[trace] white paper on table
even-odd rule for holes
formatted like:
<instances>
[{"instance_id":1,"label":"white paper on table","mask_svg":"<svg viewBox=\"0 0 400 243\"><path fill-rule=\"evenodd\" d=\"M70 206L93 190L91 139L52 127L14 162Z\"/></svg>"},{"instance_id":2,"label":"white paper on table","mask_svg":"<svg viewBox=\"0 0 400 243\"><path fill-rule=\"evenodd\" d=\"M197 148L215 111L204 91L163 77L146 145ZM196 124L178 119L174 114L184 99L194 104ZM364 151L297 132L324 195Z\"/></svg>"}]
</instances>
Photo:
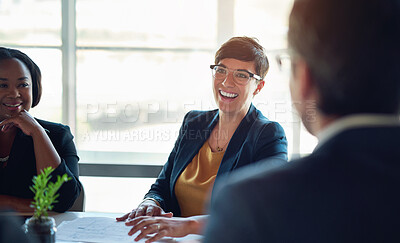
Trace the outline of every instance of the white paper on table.
<instances>
[{"instance_id":1,"label":"white paper on table","mask_svg":"<svg viewBox=\"0 0 400 243\"><path fill-rule=\"evenodd\" d=\"M134 240L139 233L140 232L135 233L133 236L129 236L128 233L131 228L125 225L124 222L117 222L114 218L100 217L86 217L82 218L78 218L72 221L64 221L57 227L56 240L67 241L96 242L100 243L119 242L123 243L126 242L135 242ZM171 237L170 241L167 239L163 239L162 242L174 242ZM138 242L144 242L144 239Z\"/></svg>"}]
</instances>

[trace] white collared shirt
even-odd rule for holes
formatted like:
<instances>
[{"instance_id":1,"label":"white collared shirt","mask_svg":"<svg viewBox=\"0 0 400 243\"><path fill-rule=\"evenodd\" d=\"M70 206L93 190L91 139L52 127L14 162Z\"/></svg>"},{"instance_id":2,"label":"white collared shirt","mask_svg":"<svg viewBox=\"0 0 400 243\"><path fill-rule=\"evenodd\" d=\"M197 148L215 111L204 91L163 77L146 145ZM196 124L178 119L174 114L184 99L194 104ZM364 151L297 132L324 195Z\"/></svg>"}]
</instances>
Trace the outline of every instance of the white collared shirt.
<instances>
[{"instance_id":1,"label":"white collared shirt","mask_svg":"<svg viewBox=\"0 0 400 243\"><path fill-rule=\"evenodd\" d=\"M353 115L346 116L335 121L329 125L316 135L319 141L314 151L318 149L323 144L330 139L339 133L345 130L356 128L365 127L371 127L394 126L400 126L400 117L396 115L372 114L359 114Z\"/></svg>"}]
</instances>

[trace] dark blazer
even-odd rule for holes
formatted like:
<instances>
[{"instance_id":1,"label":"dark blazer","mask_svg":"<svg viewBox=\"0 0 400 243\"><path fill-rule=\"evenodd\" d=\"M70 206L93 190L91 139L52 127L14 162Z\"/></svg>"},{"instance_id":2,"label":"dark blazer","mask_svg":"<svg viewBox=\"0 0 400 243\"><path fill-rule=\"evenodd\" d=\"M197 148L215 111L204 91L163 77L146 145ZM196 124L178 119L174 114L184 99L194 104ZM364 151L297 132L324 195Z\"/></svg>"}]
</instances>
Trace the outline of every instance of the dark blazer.
<instances>
[{"instance_id":1,"label":"dark blazer","mask_svg":"<svg viewBox=\"0 0 400 243\"><path fill-rule=\"evenodd\" d=\"M0 209L0 242L3 243L16 243L14 242L23 243L36 243L38 242L36 238L32 238L32 236L27 236L23 230L22 225L23 227L23 218L16 216L16 213L13 211L7 211Z\"/></svg>"},{"instance_id":2,"label":"dark blazer","mask_svg":"<svg viewBox=\"0 0 400 243\"><path fill-rule=\"evenodd\" d=\"M217 196L211 206L211 214L205 235L205 242L333 242L400 242L399 220L400 216L400 148L399 150L400 127L376 127L353 129L341 132L320 146L308 157L293 161L277 168L243 172L231 176L224 186L219 187Z\"/></svg>"},{"instance_id":3,"label":"dark blazer","mask_svg":"<svg viewBox=\"0 0 400 243\"><path fill-rule=\"evenodd\" d=\"M73 179L63 184L59 191L58 203L55 203L53 210L59 212L63 212L69 209L73 204L75 200L79 195L81 190L81 184L79 181L78 162L79 160L73 140L73 136L70 131L69 127L64 125L36 119L39 123L46 131L53 145L61 158L61 164L51 173L52 181L56 180L58 175L62 176L65 172ZM33 176L37 175L36 168L36 162L32 137L26 135L19 129L14 140L7 165L4 169L0 168L0 194L14 196L24 198L33 198L34 194L29 188L32 184Z\"/></svg>"},{"instance_id":4,"label":"dark blazer","mask_svg":"<svg viewBox=\"0 0 400 243\"><path fill-rule=\"evenodd\" d=\"M145 198L150 197L157 200L165 212L173 212L175 216L180 216L180 209L175 194L175 184L179 176L197 153L209 137L219 118L218 110L210 111L192 111L186 114L174 147L168 159L156 181L151 187L150 191L146 194ZM222 174L269 157L279 158L281 164L285 163L287 159L287 141L283 129L278 123L270 121L266 118L252 104L247 114L238 126L227 147L216 177L216 182Z\"/></svg>"}]
</instances>

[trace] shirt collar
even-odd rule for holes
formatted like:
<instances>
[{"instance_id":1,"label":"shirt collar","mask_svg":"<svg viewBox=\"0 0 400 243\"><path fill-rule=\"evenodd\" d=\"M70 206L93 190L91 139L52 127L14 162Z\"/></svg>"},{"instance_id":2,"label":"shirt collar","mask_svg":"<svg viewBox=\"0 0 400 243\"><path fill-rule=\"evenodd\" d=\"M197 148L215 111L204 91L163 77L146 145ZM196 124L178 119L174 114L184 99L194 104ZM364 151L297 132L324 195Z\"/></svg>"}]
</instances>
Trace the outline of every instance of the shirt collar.
<instances>
[{"instance_id":1,"label":"shirt collar","mask_svg":"<svg viewBox=\"0 0 400 243\"><path fill-rule=\"evenodd\" d=\"M352 115L346 116L335 121L329 125L316 135L319 141L317 146L316 146L315 150L322 146L327 141L336 135L345 130L356 128L365 127L400 126L400 120L399 116L395 115L373 114L360 114L356 115Z\"/></svg>"}]
</instances>

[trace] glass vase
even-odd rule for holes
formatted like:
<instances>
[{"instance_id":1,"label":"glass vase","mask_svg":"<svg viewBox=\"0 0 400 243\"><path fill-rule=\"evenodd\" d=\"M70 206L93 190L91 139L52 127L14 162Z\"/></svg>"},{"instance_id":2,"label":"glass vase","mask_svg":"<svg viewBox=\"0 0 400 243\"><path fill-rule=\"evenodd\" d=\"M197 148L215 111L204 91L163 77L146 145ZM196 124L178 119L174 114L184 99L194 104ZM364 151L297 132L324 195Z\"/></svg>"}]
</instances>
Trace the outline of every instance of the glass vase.
<instances>
[{"instance_id":1,"label":"glass vase","mask_svg":"<svg viewBox=\"0 0 400 243\"><path fill-rule=\"evenodd\" d=\"M24 230L28 237L31 238L35 238L38 242L43 243L55 243L56 226L54 218L50 217L45 217L40 220L32 217L27 219L26 220L24 226Z\"/></svg>"}]
</instances>

